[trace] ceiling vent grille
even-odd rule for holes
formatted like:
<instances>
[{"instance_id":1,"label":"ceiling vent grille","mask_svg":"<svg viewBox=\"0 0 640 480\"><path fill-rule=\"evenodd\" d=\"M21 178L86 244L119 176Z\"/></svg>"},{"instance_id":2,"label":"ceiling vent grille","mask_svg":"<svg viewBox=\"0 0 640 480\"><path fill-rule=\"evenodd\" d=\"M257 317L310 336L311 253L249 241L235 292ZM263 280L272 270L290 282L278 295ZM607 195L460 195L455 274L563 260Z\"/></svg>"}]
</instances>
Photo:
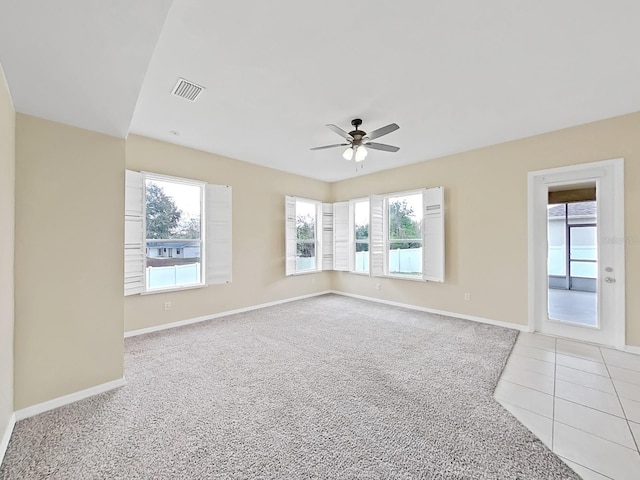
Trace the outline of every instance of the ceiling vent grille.
<instances>
[{"instance_id":1,"label":"ceiling vent grille","mask_svg":"<svg viewBox=\"0 0 640 480\"><path fill-rule=\"evenodd\" d=\"M179 97L184 98L190 101L195 101L204 88L196 84L182 78L179 78L172 92L172 94Z\"/></svg>"}]
</instances>

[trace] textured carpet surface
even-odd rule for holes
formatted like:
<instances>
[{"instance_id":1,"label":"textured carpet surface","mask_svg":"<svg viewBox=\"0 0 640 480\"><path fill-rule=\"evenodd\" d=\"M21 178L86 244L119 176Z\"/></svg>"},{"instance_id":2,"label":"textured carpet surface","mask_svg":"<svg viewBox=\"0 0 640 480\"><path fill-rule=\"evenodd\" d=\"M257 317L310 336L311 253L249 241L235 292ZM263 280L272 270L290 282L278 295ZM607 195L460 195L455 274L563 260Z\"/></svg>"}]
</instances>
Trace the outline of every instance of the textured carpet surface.
<instances>
[{"instance_id":1,"label":"textured carpet surface","mask_svg":"<svg viewBox=\"0 0 640 480\"><path fill-rule=\"evenodd\" d=\"M494 388L517 334L511 330L332 295L328 295L129 339L125 343L127 386L21 421L16 426L0 471L1 479L98 479L315 478L340 479L359 478L545 479L579 478L522 425L492 399Z\"/></svg>"}]
</instances>

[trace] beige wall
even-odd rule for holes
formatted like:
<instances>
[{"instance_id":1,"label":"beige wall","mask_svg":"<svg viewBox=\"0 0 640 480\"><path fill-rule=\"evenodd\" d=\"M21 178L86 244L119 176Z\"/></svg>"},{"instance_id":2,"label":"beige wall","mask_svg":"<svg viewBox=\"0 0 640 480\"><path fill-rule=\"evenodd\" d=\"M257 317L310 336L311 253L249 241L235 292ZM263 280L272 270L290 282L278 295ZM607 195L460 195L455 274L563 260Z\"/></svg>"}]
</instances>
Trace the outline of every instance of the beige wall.
<instances>
[{"instance_id":1,"label":"beige wall","mask_svg":"<svg viewBox=\"0 0 640 480\"><path fill-rule=\"evenodd\" d=\"M13 197L11 188L13 123L16 118L15 173L15 410L122 377L123 332L332 289L523 325L527 323L527 171L619 157L625 157L625 186L627 250L627 343L640 346L640 298L633 293L640 288L640 218L634 210L640 199L640 113L620 117L331 184L137 136L130 136L127 141L19 114L14 117L7 90L0 89L0 160L10 176L3 176L0 205L2 272L0 294L11 297L12 280L4 268L4 256L10 263L11 233ZM284 277L284 195L289 194L329 201L435 185L446 187L447 281L443 284L377 279L343 273L326 273ZM233 284L183 291L122 297L124 167L196 179L233 186ZM3 340L11 334L10 302L1 302ZM2 361L0 375L1 386L10 385L11 369ZM0 415L7 415L12 406L0 397ZM174 308L165 312L163 305L170 300ZM464 292L471 292L471 302L463 301Z\"/></svg>"},{"instance_id":2,"label":"beige wall","mask_svg":"<svg viewBox=\"0 0 640 480\"><path fill-rule=\"evenodd\" d=\"M126 148L126 167L131 170L146 171L201 180L213 184L227 184L232 186L233 280L231 284L210 286L205 288L157 294L128 296L125 300L125 330L129 331L303 295L330 289L331 273L326 273L288 277L284 277L284 196L288 194L329 201L330 189L329 184L223 157L133 135L128 138ZM165 312L163 304L167 301L172 302L172 309Z\"/></svg>"},{"instance_id":3,"label":"beige wall","mask_svg":"<svg viewBox=\"0 0 640 480\"><path fill-rule=\"evenodd\" d=\"M120 378L123 373L123 302L122 294L123 250L124 172L125 140L19 114L16 118L16 195L15 304L16 312L15 335L15 409L22 408Z\"/></svg>"},{"instance_id":4,"label":"beige wall","mask_svg":"<svg viewBox=\"0 0 640 480\"><path fill-rule=\"evenodd\" d=\"M527 173L536 170L621 157L625 158L625 205L627 344L640 346L640 287L640 216L637 211L640 199L640 113L627 115L507 143L343 181L332 184L332 198L337 201L355 198L373 193L383 193L441 185L445 187L446 216L446 282L442 284L371 278L345 273L334 273L333 289L345 292L523 325L527 324L527 295L528 281L527 260ZM464 301L464 292L471 292L471 301ZM375 290L376 283L381 283L381 290Z\"/></svg>"},{"instance_id":5,"label":"beige wall","mask_svg":"<svg viewBox=\"0 0 640 480\"><path fill-rule=\"evenodd\" d=\"M15 113L10 94L1 64L0 67L0 440L1 440L13 412L13 377L14 303L14 219L15 205L14 201L15 183Z\"/></svg>"}]
</instances>

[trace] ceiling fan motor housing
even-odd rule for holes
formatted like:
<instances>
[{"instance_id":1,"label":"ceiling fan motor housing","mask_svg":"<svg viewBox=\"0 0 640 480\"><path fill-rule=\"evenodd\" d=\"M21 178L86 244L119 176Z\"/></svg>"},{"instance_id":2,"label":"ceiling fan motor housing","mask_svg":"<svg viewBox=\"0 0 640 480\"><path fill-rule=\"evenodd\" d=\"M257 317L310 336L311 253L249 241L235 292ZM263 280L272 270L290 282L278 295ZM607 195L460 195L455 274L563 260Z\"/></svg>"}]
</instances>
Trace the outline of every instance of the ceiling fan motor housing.
<instances>
[{"instance_id":1,"label":"ceiling fan motor housing","mask_svg":"<svg viewBox=\"0 0 640 480\"><path fill-rule=\"evenodd\" d=\"M366 132L359 130L359 126L362 124L362 120L358 118L351 120L352 127L353 125L356 129L348 133L354 138L352 142L353 146L357 146L361 145L363 139L366 135Z\"/></svg>"}]
</instances>

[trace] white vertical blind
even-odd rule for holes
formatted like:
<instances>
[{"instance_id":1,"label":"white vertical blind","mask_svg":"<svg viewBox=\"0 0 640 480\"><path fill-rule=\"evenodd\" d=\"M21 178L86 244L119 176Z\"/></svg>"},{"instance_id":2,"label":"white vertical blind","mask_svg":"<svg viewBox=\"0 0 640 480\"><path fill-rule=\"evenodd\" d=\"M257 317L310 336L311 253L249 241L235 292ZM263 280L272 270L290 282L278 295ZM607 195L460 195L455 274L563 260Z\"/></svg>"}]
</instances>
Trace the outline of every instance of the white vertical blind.
<instances>
[{"instance_id":1,"label":"white vertical blind","mask_svg":"<svg viewBox=\"0 0 640 480\"><path fill-rule=\"evenodd\" d=\"M316 255L318 256L321 252L322 261L320 265L322 270L332 270L334 262L334 205L329 203L322 203L322 236L320 245L318 245Z\"/></svg>"},{"instance_id":2,"label":"white vertical blind","mask_svg":"<svg viewBox=\"0 0 640 480\"><path fill-rule=\"evenodd\" d=\"M379 195L370 195L369 199L370 207L370 276L380 276L384 275L384 251L385 245L384 236L384 204L383 197Z\"/></svg>"},{"instance_id":3,"label":"white vertical blind","mask_svg":"<svg viewBox=\"0 0 640 480\"><path fill-rule=\"evenodd\" d=\"M351 246L350 237L350 202L338 202L333 204L334 212L334 263L332 269L340 271L350 271Z\"/></svg>"},{"instance_id":4,"label":"white vertical blind","mask_svg":"<svg viewBox=\"0 0 640 480\"><path fill-rule=\"evenodd\" d=\"M423 279L429 281L444 282L445 268L445 252L444 248L445 244L444 233L444 191L443 187L436 187L423 190L423 206L424 210L423 229Z\"/></svg>"},{"instance_id":5,"label":"white vertical blind","mask_svg":"<svg viewBox=\"0 0 640 480\"><path fill-rule=\"evenodd\" d=\"M285 196L285 268L287 276L295 274L296 270L296 250L297 246L296 217L296 198L291 196Z\"/></svg>"},{"instance_id":6,"label":"white vertical blind","mask_svg":"<svg viewBox=\"0 0 640 480\"><path fill-rule=\"evenodd\" d=\"M232 279L232 190L230 186L207 184L205 192L205 215L206 219L205 238L206 283L210 285L214 284L231 283Z\"/></svg>"},{"instance_id":7,"label":"white vertical blind","mask_svg":"<svg viewBox=\"0 0 640 480\"><path fill-rule=\"evenodd\" d=\"M144 291L145 257L144 206L145 191L143 175L138 172L125 170L125 228L124 251L124 296L138 294Z\"/></svg>"}]
</instances>

